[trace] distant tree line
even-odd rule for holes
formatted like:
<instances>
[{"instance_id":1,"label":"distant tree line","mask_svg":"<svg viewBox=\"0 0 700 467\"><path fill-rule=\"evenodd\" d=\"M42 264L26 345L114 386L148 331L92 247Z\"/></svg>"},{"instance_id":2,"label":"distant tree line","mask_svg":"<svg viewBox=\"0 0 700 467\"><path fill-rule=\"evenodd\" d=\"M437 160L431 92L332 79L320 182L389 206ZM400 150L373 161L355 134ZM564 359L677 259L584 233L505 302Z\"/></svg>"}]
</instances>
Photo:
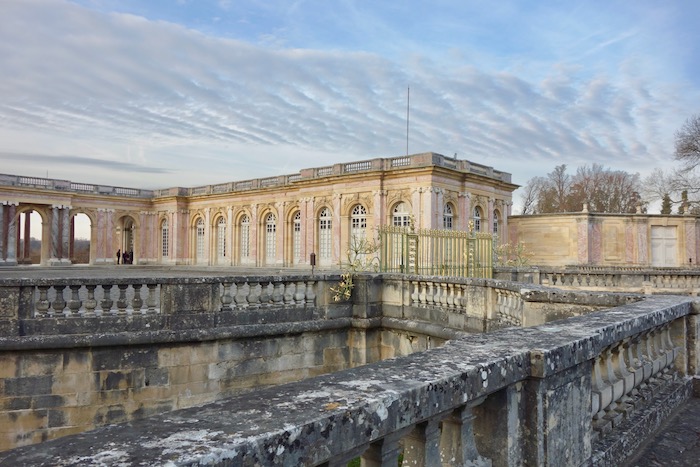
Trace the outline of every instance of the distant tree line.
<instances>
[{"instance_id":1,"label":"distant tree line","mask_svg":"<svg viewBox=\"0 0 700 467\"><path fill-rule=\"evenodd\" d=\"M633 213L640 209L645 213L649 203L661 202L661 214L684 214L689 213L700 216L700 142L700 114L690 117L676 133L674 159L682 164L680 168L664 170L658 168L642 181L638 173L632 174L625 171L608 169L599 164L586 165L579 168L573 176L566 171L567 165L558 165L549 175L531 178L523 188L522 198L523 206L522 214L532 214L574 212L581 212L585 204L590 212L609 213Z\"/></svg>"},{"instance_id":2,"label":"distant tree line","mask_svg":"<svg viewBox=\"0 0 700 467\"><path fill-rule=\"evenodd\" d=\"M583 210L585 205L588 211L607 213L634 213L644 205L641 195L641 183L639 174L631 174L625 171L608 169L599 164L580 166L574 175L567 174L567 165L559 165L545 177L535 177L529 180L524 188L523 199L523 214L539 214L548 213L579 212Z\"/></svg>"}]
</instances>

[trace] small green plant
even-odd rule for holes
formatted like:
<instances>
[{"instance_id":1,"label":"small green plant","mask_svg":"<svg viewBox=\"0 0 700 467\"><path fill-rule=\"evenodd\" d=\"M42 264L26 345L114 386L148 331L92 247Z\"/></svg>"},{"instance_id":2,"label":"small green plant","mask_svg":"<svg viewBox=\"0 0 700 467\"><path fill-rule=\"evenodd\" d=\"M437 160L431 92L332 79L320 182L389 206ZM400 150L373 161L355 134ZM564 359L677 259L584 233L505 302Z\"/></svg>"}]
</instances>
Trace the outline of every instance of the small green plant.
<instances>
[{"instance_id":1,"label":"small green plant","mask_svg":"<svg viewBox=\"0 0 700 467\"><path fill-rule=\"evenodd\" d=\"M354 276L357 272L370 271L377 271L379 268L379 259L376 254L380 247L378 242L366 239L364 236L352 235L346 253L346 263L341 263L341 280L336 287L329 288L333 294L334 301L345 301L350 299L352 291L354 287Z\"/></svg>"}]
</instances>

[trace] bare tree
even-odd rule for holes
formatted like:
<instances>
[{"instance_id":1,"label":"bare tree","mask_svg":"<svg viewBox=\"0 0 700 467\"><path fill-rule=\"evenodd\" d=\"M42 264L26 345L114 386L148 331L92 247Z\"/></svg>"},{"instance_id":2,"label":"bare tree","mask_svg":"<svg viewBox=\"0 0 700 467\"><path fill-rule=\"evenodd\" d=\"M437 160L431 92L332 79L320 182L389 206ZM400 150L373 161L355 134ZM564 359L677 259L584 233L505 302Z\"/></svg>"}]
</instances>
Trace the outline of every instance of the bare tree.
<instances>
[{"instance_id":1,"label":"bare tree","mask_svg":"<svg viewBox=\"0 0 700 467\"><path fill-rule=\"evenodd\" d=\"M522 214L533 214L537 213L537 203L541 192L546 186L546 179L543 177L532 177L523 188L522 199Z\"/></svg>"},{"instance_id":2,"label":"bare tree","mask_svg":"<svg viewBox=\"0 0 700 467\"><path fill-rule=\"evenodd\" d=\"M700 114L697 114L687 119L684 125L675 133L675 159L684 163L683 169L689 171L695 169L700 163Z\"/></svg>"},{"instance_id":3,"label":"bare tree","mask_svg":"<svg viewBox=\"0 0 700 467\"><path fill-rule=\"evenodd\" d=\"M573 177L567 174L565 165L556 166L554 171L548 174L546 178L536 177L530 180L526 186L527 210L523 209L523 214L536 213L580 212L586 203L590 212L619 213L631 213L636 212L637 208L644 204L641 194L641 183L639 174L633 174L623 171L616 171L605 168L599 164L581 166Z\"/></svg>"}]
</instances>

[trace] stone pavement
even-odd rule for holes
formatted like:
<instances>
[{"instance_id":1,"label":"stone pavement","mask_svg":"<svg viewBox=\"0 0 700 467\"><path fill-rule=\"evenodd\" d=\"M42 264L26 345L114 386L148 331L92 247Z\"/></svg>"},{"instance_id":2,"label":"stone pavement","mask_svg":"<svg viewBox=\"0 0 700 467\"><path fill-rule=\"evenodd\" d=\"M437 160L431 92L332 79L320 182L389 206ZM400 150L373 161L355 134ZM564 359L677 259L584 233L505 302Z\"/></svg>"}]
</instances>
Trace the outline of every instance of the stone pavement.
<instances>
[{"instance_id":1,"label":"stone pavement","mask_svg":"<svg viewBox=\"0 0 700 467\"><path fill-rule=\"evenodd\" d=\"M674 413L663 425L656 435L637 456L626 463L624 467L692 467L700 466L700 397L695 396L677 409Z\"/></svg>"}]
</instances>

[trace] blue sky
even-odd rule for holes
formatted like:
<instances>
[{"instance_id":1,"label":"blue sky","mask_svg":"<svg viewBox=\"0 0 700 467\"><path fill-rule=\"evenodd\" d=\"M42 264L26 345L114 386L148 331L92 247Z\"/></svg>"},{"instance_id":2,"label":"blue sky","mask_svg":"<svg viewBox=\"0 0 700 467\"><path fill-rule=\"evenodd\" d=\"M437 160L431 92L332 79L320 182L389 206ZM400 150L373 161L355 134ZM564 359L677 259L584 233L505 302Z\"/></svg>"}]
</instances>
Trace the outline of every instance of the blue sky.
<instances>
[{"instance_id":1,"label":"blue sky","mask_svg":"<svg viewBox=\"0 0 700 467\"><path fill-rule=\"evenodd\" d=\"M673 136L687 118L700 111L700 1L381 1L33 0L0 0L0 172L142 188L203 185L281 174L347 161L405 155L407 89L410 85L410 153L433 151L512 172L514 183L524 185L531 177L551 172L556 165L567 164L573 174L578 165L596 163L645 175L657 167L672 168Z\"/></svg>"}]
</instances>

